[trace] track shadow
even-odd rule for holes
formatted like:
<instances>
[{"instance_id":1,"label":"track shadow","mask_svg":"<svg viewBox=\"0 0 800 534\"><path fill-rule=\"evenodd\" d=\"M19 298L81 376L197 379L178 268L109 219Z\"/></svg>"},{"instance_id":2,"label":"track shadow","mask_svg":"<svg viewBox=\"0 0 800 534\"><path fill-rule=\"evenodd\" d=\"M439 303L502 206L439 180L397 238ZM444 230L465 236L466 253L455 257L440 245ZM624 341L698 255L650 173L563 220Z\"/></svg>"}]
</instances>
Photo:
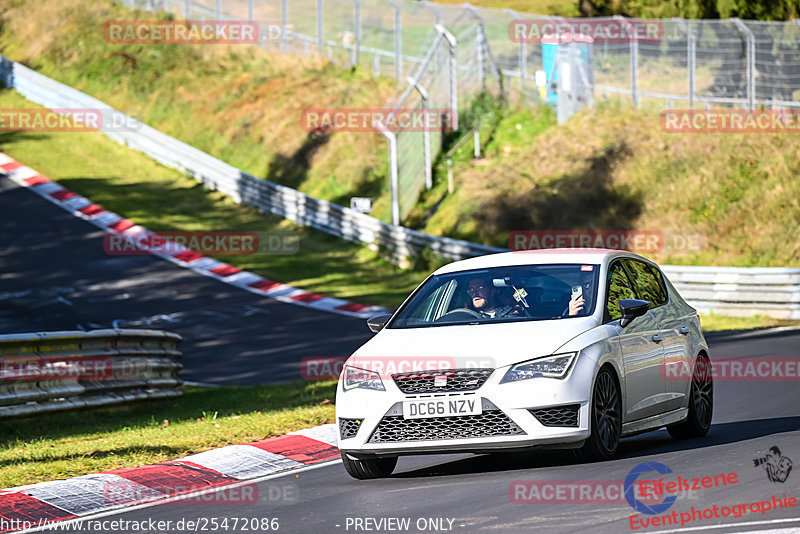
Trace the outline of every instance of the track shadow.
<instances>
[{"instance_id":1,"label":"track shadow","mask_svg":"<svg viewBox=\"0 0 800 534\"><path fill-rule=\"evenodd\" d=\"M736 443L781 433L800 430L800 416L742 421L712 425L710 433L703 438L681 441L673 439L663 430L623 440L616 459L635 458ZM577 465L579 462L570 451L560 450L545 450L536 448L523 452L482 454L416 470L396 473L391 478L420 478L524 470Z\"/></svg>"}]
</instances>

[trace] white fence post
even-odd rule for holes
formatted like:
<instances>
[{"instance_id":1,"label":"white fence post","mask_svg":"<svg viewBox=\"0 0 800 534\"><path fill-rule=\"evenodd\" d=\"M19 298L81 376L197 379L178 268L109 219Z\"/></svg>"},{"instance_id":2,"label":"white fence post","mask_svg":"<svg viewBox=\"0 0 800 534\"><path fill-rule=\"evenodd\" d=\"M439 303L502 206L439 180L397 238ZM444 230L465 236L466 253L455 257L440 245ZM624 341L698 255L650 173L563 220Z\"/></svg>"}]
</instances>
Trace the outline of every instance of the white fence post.
<instances>
[{"instance_id":1,"label":"white fence post","mask_svg":"<svg viewBox=\"0 0 800 534\"><path fill-rule=\"evenodd\" d=\"M318 46L320 54L324 54L324 48L325 44L324 39L324 0L317 0L316 6L317 14L317 36Z\"/></svg>"},{"instance_id":2,"label":"white fence post","mask_svg":"<svg viewBox=\"0 0 800 534\"><path fill-rule=\"evenodd\" d=\"M631 30L629 31L630 37L629 49L630 51L630 64L631 90L632 102L635 107L639 107L638 78L638 41L635 37L635 32ZM617 15L613 17L630 26L625 17Z\"/></svg>"},{"instance_id":3,"label":"white fence post","mask_svg":"<svg viewBox=\"0 0 800 534\"><path fill-rule=\"evenodd\" d=\"M398 190L398 168L397 145L397 136L392 132L380 121L375 121L373 125L378 131L386 137L389 143L390 153L390 172L392 224L396 226L400 226L400 216Z\"/></svg>"},{"instance_id":4,"label":"white fence post","mask_svg":"<svg viewBox=\"0 0 800 534\"><path fill-rule=\"evenodd\" d=\"M476 44L478 50L477 53L479 76L481 87L484 91L487 87L486 62L486 48L488 44L485 39L484 22L483 18L469 3L465 3L463 6L472 16L477 21Z\"/></svg>"},{"instance_id":5,"label":"white fence post","mask_svg":"<svg viewBox=\"0 0 800 534\"><path fill-rule=\"evenodd\" d=\"M354 21L355 47L351 54L351 66L357 66L360 62L360 56L362 40L362 31L361 8L360 0L353 0L354 6Z\"/></svg>"},{"instance_id":6,"label":"white fence post","mask_svg":"<svg viewBox=\"0 0 800 534\"><path fill-rule=\"evenodd\" d=\"M398 81L402 79L403 75L402 41L402 18L400 5L394 0L386 0L394 7L394 43L395 65L396 77Z\"/></svg>"},{"instance_id":7,"label":"white fence post","mask_svg":"<svg viewBox=\"0 0 800 534\"><path fill-rule=\"evenodd\" d=\"M527 70L527 44L524 37L520 39L519 46L519 60L518 58L520 77L520 89L524 92L526 86ZM512 22L519 19L519 15L513 9L507 8L503 10L512 17Z\"/></svg>"},{"instance_id":8,"label":"white fence post","mask_svg":"<svg viewBox=\"0 0 800 534\"><path fill-rule=\"evenodd\" d=\"M731 21L735 24L737 28L743 35L746 40L746 76L747 108L751 110L755 108L755 40L754 35L750 29L738 18L731 18Z\"/></svg>"},{"instance_id":9,"label":"white fence post","mask_svg":"<svg viewBox=\"0 0 800 534\"><path fill-rule=\"evenodd\" d=\"M449 90L450 94L450 110L453 115L451 127L453 131L458 130L458 106L457 55L457 40L445 27L440 24L436 24L435 27L438 32L442 34L444 38L448 41L449 49L449 56L450 86Z\"/></svg>"},{"instance_id":10,"label":"white fence post","mask_svg":"<svg viewBox=\"0 0 800 534\"><path fill-rule=\"evenodd\" d=\"M429 9L434 13L435 21L435 25L441 24L441 15L440 11L436 8L434 4L425 0L419 2L425 7Z\"/></svg>"},{"instance_id":11,"label":"white fence post","mask_svg":"<svg viewBox=\"0 0 800 534\"><path fill-rule=\"evenodd\" d=\"M409 76L406 81L415 88L419 94L422 102L422 108L424 121L423 132L423 143L424 159L425 181L426 189L429 190L433 187L432 180L432 164L430 140L429 117L428 118L429 108L429 97L428 93L420 83Z\"/></svg>"},{"instance_id":12,"label":"white fence post","mask_svg":"<svg viewBox=\"0 0 800 534\"><path fill-rule=\"evenodd\" d=\"M288 34L287 36L288 28L289 4L289 0L282 0L281 19L281 51L288 51Z\"/></svg>"}]
</instances>

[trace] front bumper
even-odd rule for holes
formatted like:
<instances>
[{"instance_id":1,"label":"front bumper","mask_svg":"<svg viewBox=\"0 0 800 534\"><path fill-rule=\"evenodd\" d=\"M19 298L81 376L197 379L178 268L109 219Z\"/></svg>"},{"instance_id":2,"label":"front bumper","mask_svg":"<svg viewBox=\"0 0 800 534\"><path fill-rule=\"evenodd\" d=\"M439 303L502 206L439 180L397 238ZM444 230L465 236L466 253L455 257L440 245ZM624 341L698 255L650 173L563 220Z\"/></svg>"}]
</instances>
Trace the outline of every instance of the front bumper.
<instances>
[{"instance_id":1,"label":"front bumper","mask_svg":"<svg viewBox=\"0 0 800 534\"><path fill-rule=\"evenodd\" d=\"M509 367L497 368L480 388L470 391L410 394L403 393L391 377L382 379L386 391L359 389L343 392L341 380L337 392L336 413L340 449L355 456L417 454L466 451L475 452L515 449L543 445L577 445L589 436L589 395L593 373L581 369L580 358L565 379L537 378L518 382L499 384ZM481 416L457 416L407 420L403 418L403 400L429 398L436 399L466 398L479 400L483 409ZM543 415L539 409L558 408Z\"/></svg>"}]
</instances>

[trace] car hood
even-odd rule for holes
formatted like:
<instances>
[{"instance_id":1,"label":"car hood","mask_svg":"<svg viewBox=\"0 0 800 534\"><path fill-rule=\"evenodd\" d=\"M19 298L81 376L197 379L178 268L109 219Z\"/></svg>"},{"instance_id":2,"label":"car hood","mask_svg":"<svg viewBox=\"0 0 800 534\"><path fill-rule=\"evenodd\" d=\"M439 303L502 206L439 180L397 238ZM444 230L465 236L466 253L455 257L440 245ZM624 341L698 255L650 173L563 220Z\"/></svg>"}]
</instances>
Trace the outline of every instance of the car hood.
<instances>
[{"instance_id":1,"label":"car hood","mask_svg":"<svg viewBox=\"0 0 800 534\"><path fill-rule=\"evenodd\" d=\"M512 322L495 324L459 325L401 329L384 329L356 351L349 359L347 364L379 372L387 370L397 372L425 369L466 368L497 368L554 353L569 340L596 326L596 320L590 317L540 321Z\"/></svg>"}]
</instances>

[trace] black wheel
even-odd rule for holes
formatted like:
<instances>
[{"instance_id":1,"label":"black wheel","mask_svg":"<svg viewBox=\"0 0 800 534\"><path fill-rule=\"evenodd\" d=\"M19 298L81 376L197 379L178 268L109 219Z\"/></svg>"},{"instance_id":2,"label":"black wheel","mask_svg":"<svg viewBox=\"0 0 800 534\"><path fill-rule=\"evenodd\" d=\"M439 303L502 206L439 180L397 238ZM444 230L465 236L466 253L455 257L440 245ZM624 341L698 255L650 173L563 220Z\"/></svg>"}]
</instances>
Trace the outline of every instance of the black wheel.
<instances>
[{"instance_id":1,"label":"black wheel","mask_svg":"<svg viewBox=\"0 0 800 534\"><path fill-rule=\"evenodd\" d=\"M398 457L361 459L355 459L348 456L345 452L341 452L341 456L346 472L354 478L364 480L388 477L394 469L398 461Z\"/></svg>"},{"instance_id":2,"label":"black wheel","mask_svg":"<svg viewBox=\"0 0 800 534\"><path fill-rule=\"evenodd\" d=\"M684 439L703 436L707 434L710 428L713 414L713 382L711 364L709 358L702 353L696 360L692 378L688 415L685 420L667 427L669 434L676 439Z\"/></svg>"},{"instance_id":3,"label":"black wheel","mask_svg":"<svg viewBox=\"0 0 800 534\"><path fill-rule=\"evenodd\" d=\"M587 461L595 461L608 460L616 454L621 435L622 407L620 391L612 372L606 368L602 368L598 374L595 383L590 410L590 435L582 447L576 451L578 458Z\"/></svg>"}]
</instances>

